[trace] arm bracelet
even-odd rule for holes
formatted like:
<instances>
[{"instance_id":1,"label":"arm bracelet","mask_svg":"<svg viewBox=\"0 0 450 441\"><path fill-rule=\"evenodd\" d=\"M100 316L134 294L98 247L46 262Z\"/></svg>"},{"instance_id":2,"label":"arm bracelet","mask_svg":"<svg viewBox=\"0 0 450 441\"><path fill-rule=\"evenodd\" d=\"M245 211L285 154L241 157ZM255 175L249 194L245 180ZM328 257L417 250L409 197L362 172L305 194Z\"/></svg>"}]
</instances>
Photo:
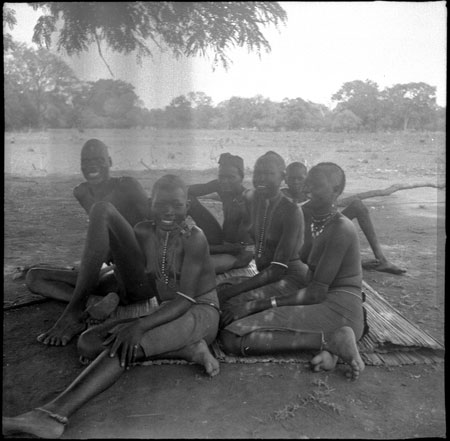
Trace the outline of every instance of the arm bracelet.
<instances>
[{"instance_id":1,"label":"arm bracelet","mask_svg":"<svg viewBox=\"0 0 450 441\"><path fill-rule=\"evenodd\" d=\"M176 294L177 294L184 298L192 303L196 304L197 303L195 299L192 298L181 292L177 291L176 290Z\"/></svg>"},{"instance_id":2,"label":"arm bracelet","mask_svg":"<svg viewBox=\"0 0 450 441\"><path fill-rule=\"evenodd\" d=\"M275 297L271 297L270 299L272 308L276 308L278 306L277 303L277 302Z\"/></svg>"},{"instance_id":3,"label":"arm bracelet","mask_svg":"<svg viewBox=\"0 0 450 441\"><path fill-rule=\"evenodd\" d=\"M285 264L280 262L279 262L274 261L270 262L270 264L277 265L281 266L287 269L288 269L288 265Z\"/></svg>"}]
</instances>

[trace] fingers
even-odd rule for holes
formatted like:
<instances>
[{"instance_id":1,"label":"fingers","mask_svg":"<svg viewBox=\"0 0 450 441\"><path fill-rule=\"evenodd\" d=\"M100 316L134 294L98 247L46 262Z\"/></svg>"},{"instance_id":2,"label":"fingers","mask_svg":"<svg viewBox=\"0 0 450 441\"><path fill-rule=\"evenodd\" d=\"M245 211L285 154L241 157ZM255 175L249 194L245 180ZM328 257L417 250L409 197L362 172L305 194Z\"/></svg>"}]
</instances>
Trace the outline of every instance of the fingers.
<instances>
[{"instance_id":1,"label":"fingers","mask_svg":"<svg viewBox=\"0 0 450 441\"><path fill-rule=\"evenodd\" d=\"M121 345L121 340L120 342L116 335L113 336L115 337L110 350L110 356L113 357L114 357L116 353Z\"/></svg>"},{"instance_id":2,"label":"fingers","mask_svg":"<svg viewBox=\"0 0 450 441\"><path fill-rule=\"evenodd\" d=\"M111 334L104 340L103 345L105 345L106 346L112 343L116 337L114 334Z\"/></svg>"}]
</instances>

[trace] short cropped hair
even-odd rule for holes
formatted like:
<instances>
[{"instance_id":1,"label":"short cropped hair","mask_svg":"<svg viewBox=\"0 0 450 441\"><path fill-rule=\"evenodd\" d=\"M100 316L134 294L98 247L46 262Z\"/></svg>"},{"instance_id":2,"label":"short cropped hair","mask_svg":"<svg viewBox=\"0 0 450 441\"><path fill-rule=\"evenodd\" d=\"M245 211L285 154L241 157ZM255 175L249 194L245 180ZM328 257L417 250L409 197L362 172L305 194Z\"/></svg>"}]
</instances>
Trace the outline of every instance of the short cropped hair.
<instances>
[{"instance_id":1,"label":"short cropped hair","mask_svg":"<svg viewBox=\"0 0 450 441\"><path fill-rule=\"evenodd\" d=\"M286 167L286 172L288 173L291 169L298 168L302 170L303 171L307 172L307 168L305 164L304 164L300 162L296 161L291 163Z\"/></svg>"},{"instance_id":2,"label":"short cropped hair","mask_svg":"<svg viewBox=\"0 0 450 441\"><path fill-rule=\"evenodd\" d=\"M337 178L338 191L340 195L343 191L346 184L346 179L345 174L342 168L338 165L334 163L330 162L321 162L311 168L310 173L314 171L320 171L327 175L328 177L333 178Z\"/></svg>"},{"instance_id":3,"label":"short cropped hair","mask_svg":"<svg viewBox=\"0 0 450 441\"><path fill-rule=\"evenodd\" d=\"M226 166L226 165L235 167L242 178L244 177L244 163L243 159L239 156L237 155L233 155L227 152L220 155L218 163L222 166Z\"/></svg>"},{"instance_id":4,"label":"short cropped hair","mask_svg":"<svg viewBox=\"0 0 450 441\"><path fill-rule=\"evenodd\" d=\"M187 187L185 183L179 176L171 174L166 174L158 179L153 186L152 191L152 198L153 200L157 191L163 190L172 191L176 189L181 188L186 196L187 194Z\"/></svg>"},{"instance_id":5,"label":"short cropped hair","mask_svg":"<svg viewBox=\"0 0 450 441\"><path fill-rule=\"evenodd\" d=\"M92 138L85 142L85 143L82 148L81 154L86 151L89 150L99 149L100 150L107 155L108 155L108 147L103 142L98 139Z\"/></svg>"},{"instance_id":6,"label":"short cropped hair","mask_svg":"<svg viewBox=\"0 0 450 441\"><path fill-rule=\"evenodd\" d=\"M266 153L258 158L256 162L257 163L262 160L269 159L273 160L277 166L280 172L285 172L286 166L284 159L277 153L273 151L267 151Z\"/></svg>"}]
</instances>

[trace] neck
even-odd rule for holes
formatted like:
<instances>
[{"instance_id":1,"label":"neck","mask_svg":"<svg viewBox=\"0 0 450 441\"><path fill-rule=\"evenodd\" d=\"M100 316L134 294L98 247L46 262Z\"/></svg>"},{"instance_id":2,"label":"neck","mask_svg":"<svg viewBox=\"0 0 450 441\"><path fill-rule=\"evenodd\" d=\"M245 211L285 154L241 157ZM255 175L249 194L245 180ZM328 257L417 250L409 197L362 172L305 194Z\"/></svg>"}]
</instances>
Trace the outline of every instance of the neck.
<instances>
[{"instance_id":1,"label":"neck","mask_svg":"<svg viewBox=\"0 0 450 441\"><path fill-rule=\"evenodd\" d=\"M328 214L337 212L337 209L331 205L332 206L328 206L315 209L312 211L313 216L324 216Z\"/></svg>"},{"instance_id":2,"label":"neck","mask_svg":"<svg viewBox=\"0 0 450 441\"><path fill-rule=\"evenodd\" d=\"M267 197L265 198L269 203L274 201L279 197L281 193L279 189L278 189L275 194L267 195Z\"/></svg>"}]
</instances>

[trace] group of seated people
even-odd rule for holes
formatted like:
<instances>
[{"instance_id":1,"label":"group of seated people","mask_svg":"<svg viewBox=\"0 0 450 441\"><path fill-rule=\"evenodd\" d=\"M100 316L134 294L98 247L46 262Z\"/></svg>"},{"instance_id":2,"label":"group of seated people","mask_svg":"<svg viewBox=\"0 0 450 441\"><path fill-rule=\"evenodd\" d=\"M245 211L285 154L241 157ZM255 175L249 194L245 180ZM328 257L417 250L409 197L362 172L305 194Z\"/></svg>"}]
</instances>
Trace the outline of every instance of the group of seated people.
<instances>
[{"instance_id":1,"label":"group of seated people","mask_svg":"<svg viewBox=\"0 0 450 441\"><path fill-rule=\"evenodd\" d=\"M361 227L373 235L369 240L381 270L394 268L382 254L367 212L359 204L338 212L338 199L345 187L345 172L335 163L321 162L308 171L302 163L292 163L286 168L283 157L271 150L257 159L253 172L253 190L243 187L244 165L242 158L225 152L219 159L218 178L208 183L187 186L177 175L164 175L154 183L150 200L138 181L132 177L110 177L112 162L105 143L91 138L81 149L81 170L86 181L74 188L74 195L89 216L88 230L79 268L75 270L35 266L27 272L26 281L30 291L69 303L51 329L38 336L38 340L47 345L64 346L76 336L79 354L92 361L71 385L50 402L18 417L3 417L3 433L24 432L47 438L61 437L70 416L86 402L110 386L128 369L139 362L155 359L182 359L202 365L209 376L218 375L220 367L209 347L216 338L225 353L241 356L314 351L311 364L314 371L333 370L339 358L350 366L347 376L356 380L365 367L356 345L365 330L362 290L362 270L358 234L351 219L357 217ZM158 305L148 316L104 321L118 305L135 304L156 298ZM197 198L215 192L223 205L223 226ZM229 277L217 285L216 274L247 266L254 258L257 275ZM89 308L86 301L93 294L106 296ZM88 328L89 319L100 322Z\"/></svg>"}]
</instances>

